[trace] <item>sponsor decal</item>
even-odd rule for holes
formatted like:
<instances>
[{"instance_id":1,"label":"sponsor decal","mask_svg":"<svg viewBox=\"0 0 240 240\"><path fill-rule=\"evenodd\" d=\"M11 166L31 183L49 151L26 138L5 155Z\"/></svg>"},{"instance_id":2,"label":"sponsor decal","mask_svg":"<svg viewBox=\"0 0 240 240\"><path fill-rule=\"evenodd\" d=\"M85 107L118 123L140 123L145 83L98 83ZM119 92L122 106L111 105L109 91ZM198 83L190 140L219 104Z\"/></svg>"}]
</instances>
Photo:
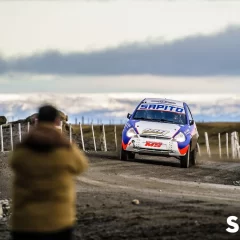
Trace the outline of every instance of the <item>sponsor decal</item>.
<instances>
[{"instance_id":1,"label":"sponsor decal","mask_svg":"<svg viewBox=\"0 0 240 240\"><path fill-rule=\"evenodd\" d=\"M155 135L158 135L163 136L169 133L171 131L162 130L158 129L154 129L146 128L148 129L144 129L142 132L142 134L153 135L151 134Z\"/></svg>"},{"instance_id":2,"label":"sponsor decal","mask_svg":"<svg viewBox=\"0 0 240 240\"><path fill-rule=\"evenodd\" d=\"M184 108L182 107L173 106L169 105L159 104L141 104L138 109L139 110L160 110L179 113L184 113Z\"/></svg>"},{"instance_id":3,"label":"sponsor decal","mask_svg":"<svg viewBox=\"0 0 240 240\"><path fill-rule=\"evenodd\" d=\"M153 102L157 103L155 102L159 103L172 104L177 104L175 102L163 100L155 100L157 101L153 100L151 101Z\"/></svg>"},{"instance_id":4,"label":"sponsor decal","mask_svg":"<svg viewBox=\"0 0 240 240\"><path fill-rule=\"evenodd\" d=\"M188 129L183 133L186 135L190 134L191 133L189 129Z\"/></svg>"},{"instance_id":5,"label":"sponsor decal","mask_svg":"<svg viewBox=\"0 0 240 240\"><path fill-rule=\"evenodd\" d=\"M130 128L132 126L128 123L126 123L124 127L125 128Z\"/></svg>"},{"instance_id":6,"label":"sponsor decal","mask_svg":"<svg viewBox=\"0 0 240 240\"><path fill-rule=\"evenodd\" d=\"M146 141L145 146L152 147L157 147L155 148L161 147L162 143L160 142L156 142Z\"/></svg>"}]
</instances>

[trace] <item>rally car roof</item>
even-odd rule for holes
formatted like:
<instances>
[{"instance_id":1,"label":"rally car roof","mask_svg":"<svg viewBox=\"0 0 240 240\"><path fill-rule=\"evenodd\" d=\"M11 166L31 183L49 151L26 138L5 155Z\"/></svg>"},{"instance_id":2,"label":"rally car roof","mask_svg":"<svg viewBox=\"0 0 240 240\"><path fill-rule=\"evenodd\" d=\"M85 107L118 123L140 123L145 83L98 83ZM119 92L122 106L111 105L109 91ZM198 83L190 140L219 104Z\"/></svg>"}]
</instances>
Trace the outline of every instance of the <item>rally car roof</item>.
<instances>
[{"instance_id":1,"label":"rally car roof","mask_svg":"<svg viewBox=\"0 0 240 240\"><path fill-rule=\"evenodd\" d=\"M171 105L183 106L184 104L184 102L182 101L170 99L164 98L146 98L142 100L142 103L147 103L149 104L154 103L158 104L156 103L172 104Z\"/></svg>"}]
</instances>

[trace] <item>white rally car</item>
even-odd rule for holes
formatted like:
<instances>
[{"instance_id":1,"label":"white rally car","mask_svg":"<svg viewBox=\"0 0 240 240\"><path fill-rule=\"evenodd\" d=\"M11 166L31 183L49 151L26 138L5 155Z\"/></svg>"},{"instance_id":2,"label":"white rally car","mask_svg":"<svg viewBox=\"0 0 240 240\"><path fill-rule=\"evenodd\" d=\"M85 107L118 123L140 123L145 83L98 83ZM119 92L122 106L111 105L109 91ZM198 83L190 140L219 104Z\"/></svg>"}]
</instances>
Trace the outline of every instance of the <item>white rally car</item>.
<instances>
[{"instance_id":1,"label":"white rally car","mask_svg":"<svg viewBox=\"0 0 240 240\"><path fill-rule=\"evenodd\" d=\"M181 167L186 168L196 164L197 144L199 136L196 125L188 105L184 102L168 99L156 98L158 99L148 98L140 102L132 114L127 114L128 121L125 125L122 134L122 144L120 158L122 160L135 159L135 154L150 155L155 155L165 157L174 157L180 160Z\"/></svg>"}]
</instances>

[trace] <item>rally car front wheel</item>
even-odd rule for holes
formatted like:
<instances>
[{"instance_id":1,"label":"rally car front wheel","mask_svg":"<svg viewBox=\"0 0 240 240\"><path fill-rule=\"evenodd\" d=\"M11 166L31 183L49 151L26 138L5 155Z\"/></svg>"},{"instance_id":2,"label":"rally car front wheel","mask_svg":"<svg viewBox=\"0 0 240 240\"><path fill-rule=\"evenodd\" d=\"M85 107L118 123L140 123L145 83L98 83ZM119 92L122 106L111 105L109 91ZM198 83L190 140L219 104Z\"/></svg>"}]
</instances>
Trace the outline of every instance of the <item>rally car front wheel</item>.
<instances>
[{"instance_id":1,"label":"rally car front wheel","mask_svg":"<svg viewBox=\"0 0 240 240\"><path fill-rule=\"evenodd\" d=\"M188 168L192 166L196 165L196 158L197 150L196 148L192 149L191 148L191 143L190 146L185 156L182 156L180 159L181 168Z\"/></svg>"},{"instance_id":2,"label":"rally car front wheel","mask_svg":"<svg viewBox=\"0 0 240 240\"><path fill-rule=\"evenodd\" d=\"M183 156L180 158L180 162L181 168L189 168L190 160L190 150L189 148L185 156Z\"/></svg>"},{"instance_id":3,"label":"rally car front wheel","mask_svg":"<svg viewBox=\"0 0 240 240\"><path fill-rule=\"evenodd\" d=\"M135 154L131 152L127 151L125 151L122 147L121 149L120 156L120 160L122 160L127 161L135 158Z\"/></svg>"},{"instance_id":4,"label":"rally car front wheel","mask_svg":"<svg viewBox=\"0 0 240 240\"><path fill-rule=\"evenodd\" d=\"M191 166L195 166L196 164L197 150L196 146L191 152L190 155L190 162Z\"/></svg>"}]
</instances>

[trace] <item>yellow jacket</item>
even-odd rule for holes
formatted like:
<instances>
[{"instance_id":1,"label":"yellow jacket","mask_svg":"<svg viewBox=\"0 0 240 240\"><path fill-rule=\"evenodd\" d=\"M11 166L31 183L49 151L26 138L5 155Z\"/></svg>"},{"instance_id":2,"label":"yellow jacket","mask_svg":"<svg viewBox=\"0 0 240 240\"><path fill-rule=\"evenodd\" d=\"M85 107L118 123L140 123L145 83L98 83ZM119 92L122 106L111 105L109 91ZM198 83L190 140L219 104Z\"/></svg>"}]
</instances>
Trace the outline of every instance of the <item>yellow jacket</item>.
<instances>
[{"instance_id":1,"label":"yellow jacket","mask_svg":"<svg viewBox=\"0 0 240 240\"><path fill-rule=\"evenodd\" d=\"M24 138L22 142L17 145L10 157L9 162L14 174L12 185L12 215L10 221L11 229L17 231L38 231L42 232L59 230L63 228L73 226L76 218L76 210L75 205L76 201L75 182L75 177L88 168L88 161L84 153L80 151L76 145L70 144L68 139L57 129L53 126L46 124L39 124Z\"/></svg>"}]
</instances>

